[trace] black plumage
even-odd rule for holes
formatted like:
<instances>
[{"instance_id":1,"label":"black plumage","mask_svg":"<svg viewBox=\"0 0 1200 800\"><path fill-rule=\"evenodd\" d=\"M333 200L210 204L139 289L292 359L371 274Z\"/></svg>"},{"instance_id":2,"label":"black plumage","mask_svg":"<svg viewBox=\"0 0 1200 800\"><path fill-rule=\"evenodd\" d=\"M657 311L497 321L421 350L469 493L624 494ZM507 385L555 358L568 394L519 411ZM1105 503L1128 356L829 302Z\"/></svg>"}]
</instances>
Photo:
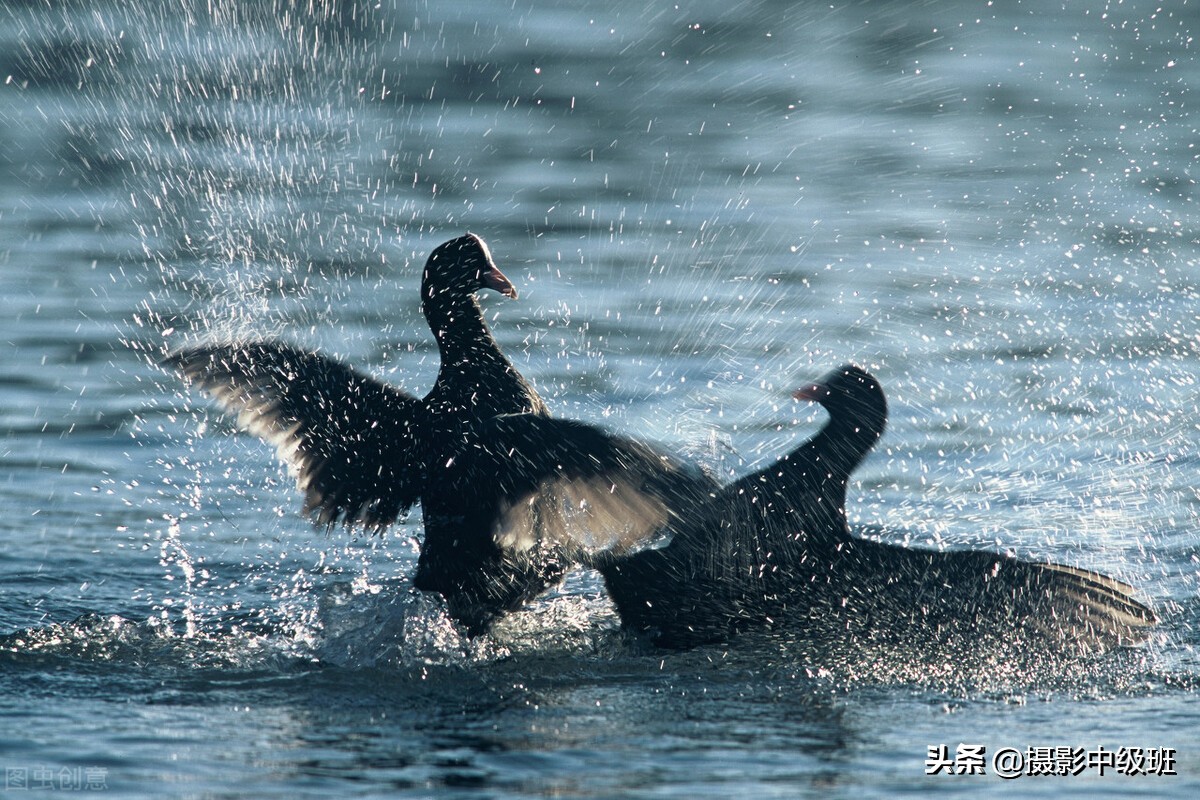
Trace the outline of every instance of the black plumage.
<instances>
[{"instance_id":1,"label":"black plumage","mask_svg":"<svg viewBox=\"0 0 1200 800\"><path fill-rule=\"evenodd\" d=\"M425 498L426 531L443 531L446 535L426 536L414 581L416 587L444 594L454 614L472 629L482 629L496 610L515 607L549 583L513 578L552 569L557 575L580 560L588 560L598 553L630 553L654 545L664 527L710 497L719 486L704 470L652 446L613 435L585 423L530 414L500 415L474 429L470 441L441 473L444 489Z\"/></svg>"},{"instance_id":2,"label":"black plumage","mask_svg":"<svg viewBox=\"0 0 1200 800\"><path fill-rule=\"evenodd\" d=\"M1132 597L1134 588L1098 573L1054 564L1032 563L995 553L975 551L944 552L902 547L854 537L847 524L845 508L848 478L882 435L887 419L887 402L876 378L855 366L845 366L796 395L823 404L831 418L812 439L767 467L715 490L693 483L693 501L686 513L672 513L656 530L639 531L639 541L663 545L584 552L584 558L600 570L625 628L648 635L656 644L673 649L724 641L748 630L784 630L816 640L857 638L937 644L964 642L989 634L1069 640L1087 648L1139 641L1155 619L1152 611ZM632 442L593 430L582 436L562 435L559 449L575 446L574 461L586 464L588 449L628 449ZM567 475L547 462L542 471L561 483ZM614 473L601 471L597 484L613 484ZM520 450L520 436L508 436L508 444ZM505 505L520 506L511 496ZM503 519L492 528L503 531Z\"/></svg>"},{"instance_id":3,"label":"black plumage","mask_svg":"<svg viewBox=\"0 0 1200 800\"><path fill-rule=\"evenodd\" d=\"M441 362L436 382L423 399L365 375L325 355L271 340L200 344L171 354L163 361L215 397L226 410L238 414L239 425L276 445L283 459L294 468L306 511L318 524L360 524L375 531L384 528L419 501L426 506L447 487L441 473L486 422L501 414L547 415L545 403L500 350L485 321L474 292L488 288L515 299L517 291L496 266L483 239L470 233L436 247L425 265L421 288L421 308L438 345ZM477 605L474 598L453 598L450 584L423 587L447 592L452 610L465 609L460 617L473 632L484 628L491 615L539 591L562 575L565 565L551 558L539 562L526 558L518 565L494 563L495 579L507 585L496 597L478 599L487 609L464 611ZM424 548L441 549L458 538L445 515L425 515ZM470 504L470 493L452 500Z\"/></svg>"}]
</instances>

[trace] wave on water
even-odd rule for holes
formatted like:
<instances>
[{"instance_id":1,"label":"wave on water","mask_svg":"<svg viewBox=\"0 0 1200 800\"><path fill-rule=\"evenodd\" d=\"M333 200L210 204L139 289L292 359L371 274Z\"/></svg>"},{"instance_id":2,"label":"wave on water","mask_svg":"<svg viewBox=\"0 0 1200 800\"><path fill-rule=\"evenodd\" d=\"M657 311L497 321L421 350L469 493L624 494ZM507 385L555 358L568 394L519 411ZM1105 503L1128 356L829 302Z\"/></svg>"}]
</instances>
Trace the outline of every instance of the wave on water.
<instances>
[{"instance_id":1,"label":"wave on water","mask_svg":"<svg viewBox=\"0 0 1200 800\"><path fill-rule=\"evenodd\" d=\"M947 696L1003 699L1060 696L1094 699L1196 689L1195 668L1163 632L1141 645L1085 655L975 641L945 648L908 648L899 640L877 641L816 639L801 632L744 634L731 643L678 652L660 650L621 631L613 606L584 580L501 620L489 634L472 640L459 633L438 598L416 592L406 581L373 582L361 577L313 589L307 606L216 614L185 621L158 614L139 620L97 613L0 635L0 667L5 671L71 670L117 676L133 673L145 679L271 680L318 673L333 681L375 676L393 688L423 685L422 693L463 681L543 686L611 680L669 683L699 678L711 684L754 682L835 694L888 686Z\"/></svg>"}]
</instances>

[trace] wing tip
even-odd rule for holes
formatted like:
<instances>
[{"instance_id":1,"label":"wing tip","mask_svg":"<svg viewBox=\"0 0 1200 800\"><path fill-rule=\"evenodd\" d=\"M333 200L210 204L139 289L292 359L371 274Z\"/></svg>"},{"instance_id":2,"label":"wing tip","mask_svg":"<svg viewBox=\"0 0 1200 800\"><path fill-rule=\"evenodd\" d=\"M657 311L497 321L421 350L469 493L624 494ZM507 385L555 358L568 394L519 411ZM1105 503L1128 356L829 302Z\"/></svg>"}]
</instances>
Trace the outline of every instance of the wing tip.
<instances>
[{"instance_id":1,"label":"wing tip","mask_svg":"<svg viewBox=\"0 0 1200 800\"><path fill-rule=\"evenodd\" d=\"M1133 585L1095 571L1055 564L1045 564L1044 568L1048 574L1055 576L1057 582L1053 589L1055 599L1064 605L1069 617L1102 643L1119 646L1131 646L1146 642L1161 620L1153 608L1136 597L1137 589Z\"/></svg>"}]
</instances>

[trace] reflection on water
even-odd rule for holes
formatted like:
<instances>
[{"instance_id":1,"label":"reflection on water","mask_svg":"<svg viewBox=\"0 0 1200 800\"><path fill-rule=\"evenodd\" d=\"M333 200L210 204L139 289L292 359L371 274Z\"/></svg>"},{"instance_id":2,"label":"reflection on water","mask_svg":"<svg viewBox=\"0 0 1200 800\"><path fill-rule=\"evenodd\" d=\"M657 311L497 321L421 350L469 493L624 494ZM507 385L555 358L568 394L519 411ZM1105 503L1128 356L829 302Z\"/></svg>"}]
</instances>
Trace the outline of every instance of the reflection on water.
<instances>
[{"instance_id":1,"label":"reflection on water","mask_svg":"<svg viewBox=\"0 0 1200 800\"><path fill-rule=\"evenodd\" d=\"M920 774L927 742L1075 745L1106 729L1115 746L1189 744L1195 603L1197 299L1192 23L1188 10L1129 1L1099 9L926 3L574 5L107 2L0 7L0 404L0 662L8 735L5 766L107 764L110 789L149 796L169 774L199 793L337 791L471 794L795 794L812 785L888 795ZM418 311L419 269L431 246L468 228L486 237L521 301L483 300L499 341L558 413L635 432L683 448L724 472L742 473L810 435L820 415L789 400L793 388L850 359L879 374L894 407L890 429L851 487L850 516L872 533L916 546L985 547L1102 570L1139 585L1164 615L1163 639L1149 648L1068 666L895 663L775 641L666 657L622 638L595 576L584 574L483 642L462 641L432 602L407 590L420 524L410 520L382 539L310 531L289 478L271 454L150 363L166 349L203 336L253 332L322 347L376 375L423 392L436 374L436 350Z\"/></svg>"}]
</instances>

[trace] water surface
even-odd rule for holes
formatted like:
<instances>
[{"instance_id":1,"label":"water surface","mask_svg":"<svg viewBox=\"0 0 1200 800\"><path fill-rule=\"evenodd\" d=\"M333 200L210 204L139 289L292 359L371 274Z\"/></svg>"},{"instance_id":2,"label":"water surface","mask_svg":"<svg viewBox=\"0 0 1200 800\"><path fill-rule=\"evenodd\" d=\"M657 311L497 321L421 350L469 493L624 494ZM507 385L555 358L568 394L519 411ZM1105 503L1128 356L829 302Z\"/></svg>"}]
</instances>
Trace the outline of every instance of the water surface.
<instances>
[{"instance_id":1,"label":"water surface","mask_svg":"<svg viewBox=\"0 0 1200 800\"><path fill-rule=\"evenodd\" d=\"M1066 792L1191 796L1197 786L1197 388L1200 292L1194 105L1196 11L1190 4L772 3L447 4L107 3L11 4L0 11L0 294L0 504L0 760L9 779L71 793L88 776L123 796L773 797L968 793L992 788L1054 798ZM848 360L878 374L893 407L889 430L852 485L849 514L866 532L916 546L988 548L1102 570L1135 584L1164 620L1150 645L1083 663L908 664L817 652L779 640L665 655L622 637L596 576L584 573L483 640L468 643L407 583L421 532L418 515L379 538L312 531L274 454L152 363L166 349L209 336L274 335L335 354L421 394L436 374L436 350L417 309L420 268L431 247L468 229L484 236L522 299L483 298L499 342L558 413L667 442L732 475L756 467L812 434L822 414L790 400L791 389ZM1179 776L1036 778L924 775L928 746L1177 748Z\"/></svg>"}]
</instances>

